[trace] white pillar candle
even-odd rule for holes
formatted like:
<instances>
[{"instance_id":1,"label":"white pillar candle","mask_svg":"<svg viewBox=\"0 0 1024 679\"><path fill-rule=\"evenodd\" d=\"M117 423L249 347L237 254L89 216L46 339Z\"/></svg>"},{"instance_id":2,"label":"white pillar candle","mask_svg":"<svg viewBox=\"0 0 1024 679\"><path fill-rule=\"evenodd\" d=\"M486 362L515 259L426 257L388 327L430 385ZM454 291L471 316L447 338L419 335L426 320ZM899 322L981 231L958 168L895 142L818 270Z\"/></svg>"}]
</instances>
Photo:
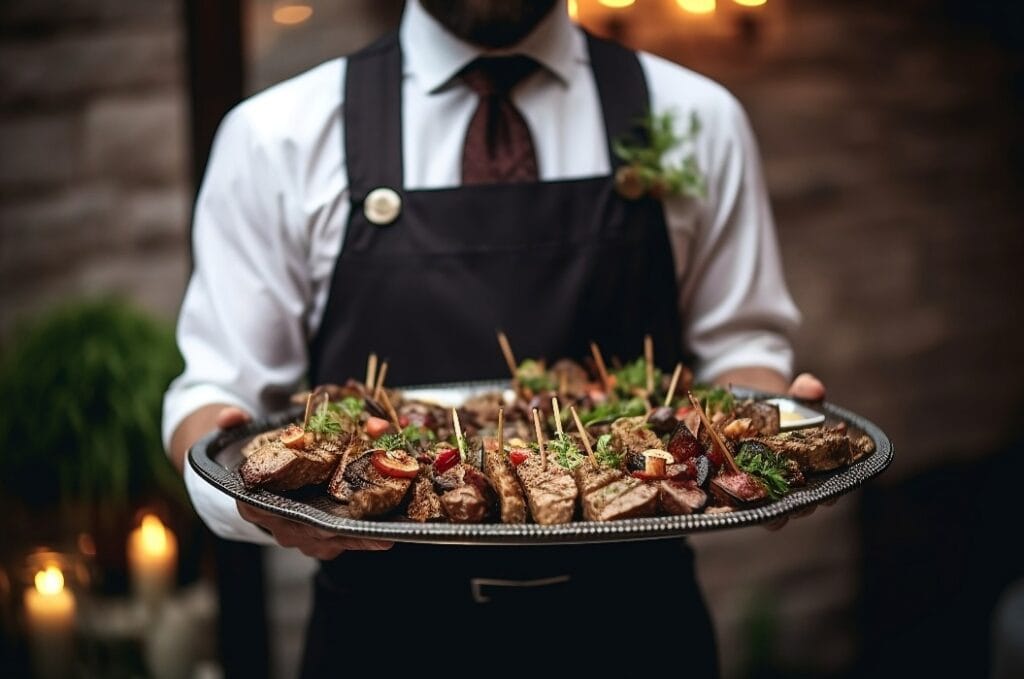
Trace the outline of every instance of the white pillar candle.
<instances>
[{"instance_id":1,"label":"white pillar candle","mask_svg":"<svg viewBox=\"0 0 1024 679\"><path fill-rule=\"evenodd\" d=\"M37 676L44 677L66 676L72 667L73 659L76 606L74 595L64 587L64 575L57 566L48 566L35 574L34 587L26 590L23 598L33 663Z\"/></svg>"},{"instance_id":2,"label":"white pillar candle","mask_svg":"<svg viewBox=\"0 0 1024 679\"><path fill-rule=\"evenodd\" d=\"M155 609L173 586L177 565L177 542L174 535L156 516L147 514L139 527L132 531L128 543L128 557L134 592L147 606Z\"/></svg>"}]
</instances>

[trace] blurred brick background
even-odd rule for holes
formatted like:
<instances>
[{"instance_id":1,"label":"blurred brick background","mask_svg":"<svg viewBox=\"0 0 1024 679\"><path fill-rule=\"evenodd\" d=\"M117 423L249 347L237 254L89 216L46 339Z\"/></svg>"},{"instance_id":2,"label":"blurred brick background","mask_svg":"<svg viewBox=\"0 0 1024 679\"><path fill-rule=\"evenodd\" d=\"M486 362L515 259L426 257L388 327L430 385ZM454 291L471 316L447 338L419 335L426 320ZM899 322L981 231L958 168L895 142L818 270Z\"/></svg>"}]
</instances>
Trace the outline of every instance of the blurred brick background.
<instances>
[{"instance_id":1,"label":"blurred brick background","mask_svg":"<svg viewBox=\"0 0 1024 679\"><path fill-rule=\"evenodd\" d=\"M671 0L643 0L617 13L580 0L580 19L593 30L674 59L726 84L744 103L759 138L791 287L806 319L798 339L798 365L822 375L834 400L877 421L892 437L898 454L893 469L863 493L772 533L759 529L699 538L701 574L717 621L727 676L776 676L963 669L972 677L986 666L990 604L1022 567L1001 546L1010 534L1019 455L1024 353L1021 284L1024 157L1020 125L1024 95L1022 13L1012 1L859 3L851 0L771 0L761 10L742 11L722 0L716 18L683 17ZM20 319L77 294L117 291L170 320L176 312L188 271L188 225L192 188L183 9L180 0L6 0L0 4L0 344ZM270 2L250 2L248 17L249 92L366 42L392 20L399 2L347 1L320 11L305 38L273 30L260 13Z\"/></svg>"}]
</instances>

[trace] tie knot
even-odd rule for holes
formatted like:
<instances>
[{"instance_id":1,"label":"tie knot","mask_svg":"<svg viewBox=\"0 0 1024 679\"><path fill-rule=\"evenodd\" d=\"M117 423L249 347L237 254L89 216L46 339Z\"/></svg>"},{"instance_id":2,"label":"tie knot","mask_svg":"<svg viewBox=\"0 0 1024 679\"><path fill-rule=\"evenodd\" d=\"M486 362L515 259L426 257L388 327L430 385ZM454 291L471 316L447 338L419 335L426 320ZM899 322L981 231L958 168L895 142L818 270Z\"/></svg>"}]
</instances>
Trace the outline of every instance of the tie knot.
<instances>
[{"instance_id":1,"label":"tie knot","mask_svg":"<svg viewBox=\"0 0 1024 679\"><path fill-rule=\"evenodd\" d=\"M505 96L520 82L539 68L539 64L530 57L517 55L500 57L480 57L472 61L461 71L460 76L467 85L479 96Z\"/></svg>"}]
</instances>

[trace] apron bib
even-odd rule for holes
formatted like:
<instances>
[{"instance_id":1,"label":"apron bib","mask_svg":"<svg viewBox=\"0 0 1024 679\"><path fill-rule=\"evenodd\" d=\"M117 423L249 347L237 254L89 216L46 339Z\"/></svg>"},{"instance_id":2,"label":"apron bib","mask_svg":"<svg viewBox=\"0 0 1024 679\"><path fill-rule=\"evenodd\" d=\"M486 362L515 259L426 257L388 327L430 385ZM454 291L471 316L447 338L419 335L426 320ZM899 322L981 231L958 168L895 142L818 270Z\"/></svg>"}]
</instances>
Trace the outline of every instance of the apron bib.
<instances>
[{"instance_id":1,"label":"apron bib","mask_svg":"<svg viewBox=\"0 0 1024 679\"><path fill-rule=\"evenodd\" d=\"M352 207L320 331L310 345L310 383L338 382L361 375L369 352L389 360L389 386L402 386L504 377L507 373L494 333L504 329L519 357L584 358L595 340L607 355L630 359L639 354L643 335L652 334L660 368L670 370L683 356L674 263L661 203L648 197L629 202L615 193L613 140L639 134L636 124L647 111L649 96L637 55L617 45L587 36L602 111L613 173L576 180L409 190L402 187L402 57L397 35L390 35L348 59L344 101L345 153ZM564 618L550 638L563 643L565 664L575 669L633 668L645 645L602 650L597 639L618 637L637 620L656 622L668 614L686 653L675 662L692 677L716 674L715 638L693 573L692 554L685 541L650 541L610 545L506 548L398 544L387 552L348 552L323 565L315 583L314 613L308 631L303 673L307 677L339 674L357 665L372 668L371 657L387 657L378 670L414 669L426 659L418 653L394 653L387 640L422 632L427 654L436 635L438 659L451 650L454 662L536 670L539 657L512 651L519 635L542 635L557 615ZM363 212L367 195L380 187L396 191L402 204L396 220L384 226L371 222ZM643 584L657 580L657 592L643 592Z\"/></svg>"}]
</instances>

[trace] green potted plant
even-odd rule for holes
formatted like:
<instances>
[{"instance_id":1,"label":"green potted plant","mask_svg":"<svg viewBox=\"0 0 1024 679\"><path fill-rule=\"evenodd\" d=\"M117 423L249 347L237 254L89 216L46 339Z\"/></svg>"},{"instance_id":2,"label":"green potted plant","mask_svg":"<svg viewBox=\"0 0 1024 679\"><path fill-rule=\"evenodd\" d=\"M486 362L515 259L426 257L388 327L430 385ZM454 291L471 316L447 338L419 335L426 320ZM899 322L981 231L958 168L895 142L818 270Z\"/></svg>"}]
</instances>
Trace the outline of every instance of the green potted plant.
<instances>
[{"instance_id":1,"label":"green potted plant","mask_svg":"<svg viewBox=\"0 0 1024 679\"><path fill-rule=\"evenodd\" d=\"M0 530L11 538L8 545L25 547L42 541L73 540L85 532L92 537L100 568L124 572L124 538L140 506L156 506L183 531L193 522L179 477L164 454L159 434L163 392L182 367L171 328L121 300L105 299L76 302L47 312L16 331L0 348L0 394L4 395L0 418Z\"/></svg>"}]
</instances>

